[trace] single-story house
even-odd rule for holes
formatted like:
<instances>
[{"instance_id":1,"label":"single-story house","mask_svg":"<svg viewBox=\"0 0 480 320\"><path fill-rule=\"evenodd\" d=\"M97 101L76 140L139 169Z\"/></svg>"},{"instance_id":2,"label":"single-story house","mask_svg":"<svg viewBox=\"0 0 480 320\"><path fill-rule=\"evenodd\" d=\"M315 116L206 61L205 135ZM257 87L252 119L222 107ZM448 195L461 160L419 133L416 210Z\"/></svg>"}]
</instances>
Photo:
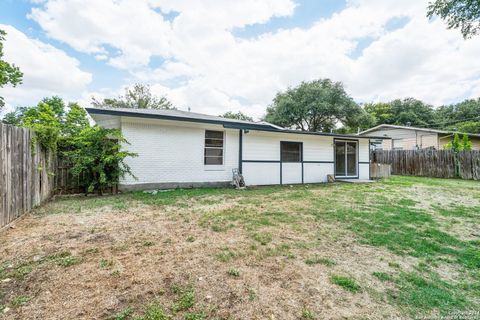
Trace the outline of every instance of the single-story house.
<instances>
[{"instance_id":1,"label":"single-story house","mask_svg":"<svg viewBox=\"0 0 480 320\"><path fill-rule=\"evenodd\" d=\"M465 133L472 143L472 150L480 150L480 134L474 134L451 131L397 125L382 124L359 133L359 136L368 137L378 136L391 138L390 140L386 139L375 141L373 138L372 144L375 149L392 150L410 150L430 148L441 149L448 143L451 142L455 133L459 134L461 139Z\"/></svg>"},{"instance_id":2,"label":"single-story house","mask_svg":"<svg viewBox=\"0 0 480 320\"><path fill-rule=\"evenodd\" d=\"M246 185L294 184L327 182L327 175L333 175L338 179L369 179L369 139L385 139L381 137L364 137L353 135L313 132L305 132L287 129L269 123L243 121L178 110L116 109L85 108L98 125L120 129L129 144L123 147L139 156L125 159L137 179L127 176L120 182L120 190L135 190L161 188L190 187L209 185L228 185L232 180L232 169L237 168L244 177Z\"/></svg>"}]
</instances>

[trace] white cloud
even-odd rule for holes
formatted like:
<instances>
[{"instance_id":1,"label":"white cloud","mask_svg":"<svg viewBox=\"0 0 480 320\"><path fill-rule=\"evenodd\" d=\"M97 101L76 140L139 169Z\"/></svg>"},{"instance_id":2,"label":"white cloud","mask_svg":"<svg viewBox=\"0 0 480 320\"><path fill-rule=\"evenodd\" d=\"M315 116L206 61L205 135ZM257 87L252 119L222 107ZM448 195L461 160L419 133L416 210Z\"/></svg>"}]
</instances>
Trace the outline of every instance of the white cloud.
<instances>
[{"instance_id":1,"label":"white cloud","mask_svg":"<svg viewBox=\"0 0 480 320\"><path fill-rule=\"evenodd\" d=\"M67 98L74 98L80 96L92 79L92 74L82 71L79 67L79 62L62 51L50 45L28 37L23 33L11 26L0 24L0 28L7 32L6 40L4 44L4 58L5 60L18 66L23 73L23 83L16 87L6 86L0 90L0 94L6 99L7 103L13 106L35 102L46 96L57 95L61 95Z\"/></svg>"},{"instance_id":2,"label":"white cloud","mask_svg":"<svg viewBox=\"0 0 480 320\"><path fill-rule=\"evenodd\" d=\"M229 110L240 110L260 117L277 91L297 84L301 81L327 77L344 82L348 91L359 101L379 101L412 96L437 105L479 93L480 65L477 60L480 55L480 42L475 39L465 41L457 30L448 30L440 20L429 21L425 16L427 0L350 0L343 10L326 19L322 19L305 29L297 28L273 31L250 39L242 39L234 36L234 30L249 25L268 22L272 17L293 15L296 5L292 0L239 1L213 0L163 0L73 1L51 0L33 10L29 17L39 23L48 36L64 42L79 51L91 54L115 67L128 70L134 79L152 84L152 90L165 94L180 107L190 107L195 111L219 114ZM366 38L373 40L358 57L352 55L358 45ZM406 24L392 31L388 26L392 19L405 17ZM161 66L148 67L152 57L160 57L165 60ZM174 20L162 15L176 13Z\"/></svg>"}]
</instances>

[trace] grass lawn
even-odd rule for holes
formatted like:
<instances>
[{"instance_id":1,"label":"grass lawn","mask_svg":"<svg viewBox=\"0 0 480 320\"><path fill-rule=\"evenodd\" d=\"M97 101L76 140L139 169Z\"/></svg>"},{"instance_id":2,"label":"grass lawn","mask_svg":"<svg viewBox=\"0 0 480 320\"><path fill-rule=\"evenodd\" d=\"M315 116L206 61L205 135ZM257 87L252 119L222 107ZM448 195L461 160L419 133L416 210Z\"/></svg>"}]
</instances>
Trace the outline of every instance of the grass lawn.
<instances>
[{"instance_id":1,"label":"grass lawn","mask_svg":"<svg viewBox=\"0 0 480 320\"><path fill-rule=\"evenodd\" d=\"M0 231L0 318L14 319L299 319L351 318L362 319L406 318L458 314L480 316L480 263L480 182L407 177L394 177L389 180L370 184L332 184L252 188L241 191L226 189L196 189L146 193L141 192L101 197L62 197L48 203L16 222L14 228Z\"/></svg>"}]
</instances>

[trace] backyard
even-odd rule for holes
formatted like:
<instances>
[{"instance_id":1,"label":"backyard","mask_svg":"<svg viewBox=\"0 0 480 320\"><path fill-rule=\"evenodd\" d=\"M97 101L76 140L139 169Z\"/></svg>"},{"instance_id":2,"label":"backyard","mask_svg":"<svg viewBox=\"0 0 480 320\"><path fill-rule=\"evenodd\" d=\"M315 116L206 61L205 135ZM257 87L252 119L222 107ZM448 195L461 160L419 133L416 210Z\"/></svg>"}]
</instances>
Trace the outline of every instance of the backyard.
<instances>
[{"instance_id":1,"label":"backyard","mask_svg":"<svg viewBox=\"0 0 480 320\"><path fill-rule=\"evenodd\" d=\"M58 197L15 222L12 227L0 231L0 309L5 319L247 319L404 318L445 315L479 316L480 294L480 184L470 181L395 176L388 180L369 184L350 184L344 183L250 188L246 190L220 189L198 189L127 193L114 196L80 196Z\"/></svg>"}]
</instances>

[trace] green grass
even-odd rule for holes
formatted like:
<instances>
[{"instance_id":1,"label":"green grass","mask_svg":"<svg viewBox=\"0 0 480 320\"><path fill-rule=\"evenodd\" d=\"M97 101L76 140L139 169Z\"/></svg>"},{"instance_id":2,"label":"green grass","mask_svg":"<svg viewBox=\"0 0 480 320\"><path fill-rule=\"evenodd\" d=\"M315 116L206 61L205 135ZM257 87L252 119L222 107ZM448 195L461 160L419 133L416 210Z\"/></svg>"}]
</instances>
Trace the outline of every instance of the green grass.
<instances>
[{"instance_id":1,"label":"green grass","mask_svg":"<svg viewBox=\"0 0 480 320\"><path fill-rule=\"evenodd\" d=\"M173 290L180 294L179 295L178 299L176 301L172 306L172 312L176 313L180 311L188 310L188 309L192 308L195 302L195 294L193 289L191 288L180 288L176 290Z\"/></svg>"},{"instance_id":2,"label":"green grass","mask_svg":"<svg viewBox=\"0 0 480 320\"><path fill-rule=\"evenodd\" d=\"M227 272L227 274L233 277L240 277L240 271L238 269L234 268L230 268Z\"/></svg>"},{"instance_id":3,"label":"green grass","mask_svg":"<svg viewBox=\"0 0 480 320\"><path fill-rule=\"evenodd\" d=\"M114 266L114 261L112 260L105 259L101 259L99 263L100 267L100 268L105 269L109 269Z\"/></svg>"},{"instance_id":4,"label":"green grass","mask_svg":"<svg viewBox=\"0 0 480 320\"><path fill-rule=\"evenodd\" d=\"M321 265L331 266L336 264L337 263L333 260L328 258L320 257L317 254L306 259L305 262L308 265L323 264Z\"/></svg>"},{"instance_id":5,"label":"green grass","mask_svg":"<svg viewBox=\"0 0 480 320\"><path fill-rule=\"evenodd\" d=\"M383 282L392 281L393 279L393 278L390 274L383 272L373 272L372 275L379 279L379 280Z\"/></svg>"},{"instance_id":6,"label":"green grass","mask_svg":"<svg viewBox=\"0 0 480 320\"><path fill-rule=\"evenodd\" d=\"M81 257L72 255L69 251L64 251L48 256L47 259L53 262L59 266L66 268L69 267L79 264L83 261Z\"/></svg>"},{"instance_id":7,"label":"green grass","mask_svg":"<svg viewBox=\"0 0 480 320\"><path fill-rule=\"evenodd\" d=\"M228 262L232 260L237 257L238 254L236 252L231 249L227 248L222 248L216 255L216 259L222 262Z\"/></svg>"},{"instance_id":8,"label":"green grass","mask_svg":"<svg viewBox=\"0 0 480 320\"><path fill-rule=\"evenodd\" d=\"M351 277L338 275L333 275L331 276L330 277L330 282L339 286L353 293L358 293L361 289L360 285L356 282L356 280Z\"/></svg>"},{"instance_id":9,"label":"green grass","mask_svg":"<svg viewBox=\"0 0 480 320\"><path fill-rule=\"evenodd\" d=\"M168 314L162 304L156 303L152 303L146 306L143 316L137 317L136 316L135 320L168 320L172 318L168 315Z\"/></svg>"},{"instance_id":10,"label":"green grass","mask_svg":"<svg viewBox=\"0 0 480 320\"><path fill-rule=\"evenodd\" d=\"M272 241L272 234L268 232L258 232L253 234L252 233L252 238L258 242L262 245L266 245Z\"/></svg>"},{"instance_id":11,"label":"green grass","mask_svg":"<svg viewBox=\"0 0 480 320\"><path fill-rule=\"evenodd\" d=\"M15 308L26 304L31 300L31 298L27 296L25 296L21 295L23 296L18 296L12 299L11 304L11 306Z\"/></svg>"},{"instance_id":12,"label":"green grass","mask_svg":"<svg viewBox=\"0 0 480 320\"><path fill-rule=\"evenodd\" d=\"M127 307L114 315L111 319L114 320L125 320L129 319L131 315L132 315L134 311L131 307Z\"/></svg>"},{"instance_id":13,"label":"green grass","mask_svg":"<svg viewBox=\"0 0 480 320\"><path fill-rule=\"evenodd\" d=\"M307 308L305 308L302 310L301 317L303 319L315 319L315 317L314 313Z\"/></svg>"}]
</instances>

